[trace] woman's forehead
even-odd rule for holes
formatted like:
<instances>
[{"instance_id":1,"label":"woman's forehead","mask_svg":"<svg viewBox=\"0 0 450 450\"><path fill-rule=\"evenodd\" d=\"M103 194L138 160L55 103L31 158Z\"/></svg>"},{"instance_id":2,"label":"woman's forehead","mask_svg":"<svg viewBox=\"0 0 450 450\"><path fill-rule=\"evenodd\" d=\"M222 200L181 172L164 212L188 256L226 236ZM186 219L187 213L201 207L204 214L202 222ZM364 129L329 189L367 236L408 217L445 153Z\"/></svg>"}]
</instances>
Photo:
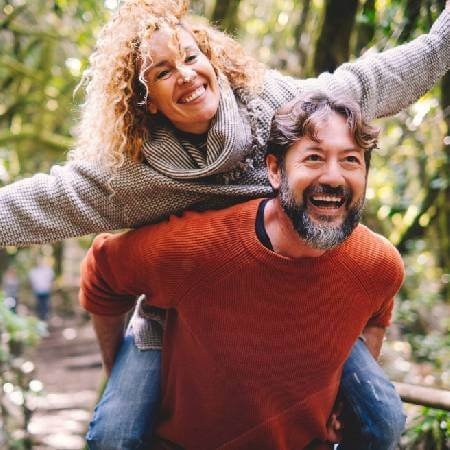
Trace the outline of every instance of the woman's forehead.
<instances>
[{"instance_id":1,"label":"woman's forehead","mask_svg":"<svg viewBox=\"0 0 450 450\"><path fill-rule=\"evenodd\" d=\"M157 64L161 61L170 58L183 56L183 53L190 48L198 49L197 43L191 34L179 26L176 30L172 29L161 29L153 32L149 43L149 47L153 63L152 65Z\"/></svg>"}]
</instances>

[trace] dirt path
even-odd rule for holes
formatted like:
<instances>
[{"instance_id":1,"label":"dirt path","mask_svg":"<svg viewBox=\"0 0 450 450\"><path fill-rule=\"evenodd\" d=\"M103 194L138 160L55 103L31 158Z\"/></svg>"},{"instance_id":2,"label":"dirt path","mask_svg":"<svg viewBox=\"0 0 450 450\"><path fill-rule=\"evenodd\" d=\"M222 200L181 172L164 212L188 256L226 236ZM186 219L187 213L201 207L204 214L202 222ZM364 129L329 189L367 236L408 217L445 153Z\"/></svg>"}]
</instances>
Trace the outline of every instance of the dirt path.
<instances>
[{"instance_id":1,"label":"dirt path","mask_svg":"<svg viewBox=\"0 0 450 450\"><path fill-rule=\"evenodd\" d=\"M102 375L100 358L94 335L90 324L80 319L63 320L56 318L52 323L49 336L43 339L35 353L31 355L36 367L36 373L35 377L43 383L44 387L43 395L38 399L38 406L32 417L29 429L33 436L33 450L82 450L85 444L84 437L96 398Z\"/></svg>"}]
</instances>

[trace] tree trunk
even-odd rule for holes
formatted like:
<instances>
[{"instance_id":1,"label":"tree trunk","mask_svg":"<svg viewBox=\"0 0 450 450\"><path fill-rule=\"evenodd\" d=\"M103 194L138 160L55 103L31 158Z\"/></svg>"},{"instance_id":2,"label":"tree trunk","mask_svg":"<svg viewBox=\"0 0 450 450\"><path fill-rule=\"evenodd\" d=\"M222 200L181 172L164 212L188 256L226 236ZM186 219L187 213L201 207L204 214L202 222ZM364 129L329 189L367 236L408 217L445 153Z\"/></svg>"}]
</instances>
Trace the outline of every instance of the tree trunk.
<instances>
[{"instance_id":1,"label":"tree trunk","mask_svg":"<svg viewBox=\"0 0 450 450\"><path fill-rule=\"evenodd\" d=\"M294 31L294 35L296 43L297 50L299 57L300 63L303 69L305 68L306 64L307 50L302 43L302 39L301 38L306 26L307 20L309 15L311 4L311 0L304 0L299 19ZM299 8L301 2L296 1L294 5Z\"/></svg>"},{"instance_id":2,"label":"tree trunk","mask_svg":"<svg viewBox=\"0 0 450 450\"><path fill-rule=\"evenodd\" d=\"M359 56L362 50L368 47L374 36L375 32L375 17L376 15L375 0L367 0L364 4L362 13L363 21L359 24L357 32L357 38L356 42L355 55Z\"/></svg>"},{"instance_id":3,"label":"tree trunk","mask_svg":"<svg viewBox=\"0 0 450 450\"><path fill-rule=\"evenodd\" d=\"M341 64L345 62L349 59L349 44L351 33L353 29L358 5L358 0L326 0L325 11L325 17L319 38L317 42L314 63L314 69L317 74L326 71L332 72Z\"/></svg>"},{"instance_id":4,"label":"tree trunk","mask_svg":"<svg viewBox=\"0 0 450 450\"><path fill-rule=\"evenodd\" d=\"M440 203L438 211L438 223L440 240L441 244L440 255L441 264L448 277L450 276L450 142L447 140L444 144L444 152L446 156L446 163L443 167L441 176L446 183L446 188L441 192L440 199ZM444 118L446 125L446 135L448 140L450 135L450 72L447 72L442 81L441 88L441 106L444 114ZM450 279L443 286L443 293L446 300L450 302Z\"/></svg>"},{"instance_id":5,"label":"tree trunk","mask_svg":"<svg viewBox=\"0 0 450 450\"><path fill-rule=\"evenodd\" d=\"M405 10L405 14L406 22L404 27L398 39L398 43L400 44L410 40L411 35L416 27L418 19L420 15L420 11L422 3L422 0L407 0Z\"/></svg>"},{"instance_id":6,"label":"tree trunk","mask_svg":"<svg viewBox=\"0 0 450 450\"><path fill-rule=\"evenodd\" d=\"M212 22L217 25L223 30L229 33L235 33L238 27L238 13L240 2L240 0L230 0L226 1L220 0L216 0L216 2L212 17Z\"/></svg>"}]
</instances>

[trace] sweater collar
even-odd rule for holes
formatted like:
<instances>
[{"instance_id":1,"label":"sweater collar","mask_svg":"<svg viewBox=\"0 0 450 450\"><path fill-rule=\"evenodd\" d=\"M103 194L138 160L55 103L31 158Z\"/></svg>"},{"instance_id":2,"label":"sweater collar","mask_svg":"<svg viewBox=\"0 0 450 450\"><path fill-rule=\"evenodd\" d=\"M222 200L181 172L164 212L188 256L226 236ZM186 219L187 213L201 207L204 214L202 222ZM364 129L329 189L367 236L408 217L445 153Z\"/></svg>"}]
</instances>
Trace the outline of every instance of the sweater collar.
<instances>
[{"instance_id":1,"label":"sweater collar","mask_svg":"<svg viewBox=\"0 0 450 450\"><path fill-rule=\"evenodd\" d=\"M196 147L193 143L186 139L179 139L170 124L158 125L151 133L151 138L144 143L143 152L145 159L151 166L161 173L171 178L188 180L205 177L231 171L251 153L252 135L250 125L243 105L238 102L228 82L224 76L219 76L220 96L219 106L208 133L206 145L206 152Z\"/></svg>"}]
</instances>

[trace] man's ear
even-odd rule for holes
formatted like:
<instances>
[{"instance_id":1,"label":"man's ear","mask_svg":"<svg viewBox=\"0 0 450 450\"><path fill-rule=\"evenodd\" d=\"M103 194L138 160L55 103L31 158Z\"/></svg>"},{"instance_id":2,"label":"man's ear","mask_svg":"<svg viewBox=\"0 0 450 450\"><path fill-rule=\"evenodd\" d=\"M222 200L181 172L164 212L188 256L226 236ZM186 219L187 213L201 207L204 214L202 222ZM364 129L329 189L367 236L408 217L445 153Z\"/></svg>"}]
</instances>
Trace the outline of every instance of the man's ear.
<instances>
[{"instance_id":1,"label":"man's ear","mask_svg":"<svg viewBox=\"0 0 450 450\"><path fill-rule=\"evenodd\" d=\"M278 159L274 154L266 154L266 163L269 181L275 191L279 189L281 182L281 177L280 168L279 164Z\"/></svg>"}]
</instances>

